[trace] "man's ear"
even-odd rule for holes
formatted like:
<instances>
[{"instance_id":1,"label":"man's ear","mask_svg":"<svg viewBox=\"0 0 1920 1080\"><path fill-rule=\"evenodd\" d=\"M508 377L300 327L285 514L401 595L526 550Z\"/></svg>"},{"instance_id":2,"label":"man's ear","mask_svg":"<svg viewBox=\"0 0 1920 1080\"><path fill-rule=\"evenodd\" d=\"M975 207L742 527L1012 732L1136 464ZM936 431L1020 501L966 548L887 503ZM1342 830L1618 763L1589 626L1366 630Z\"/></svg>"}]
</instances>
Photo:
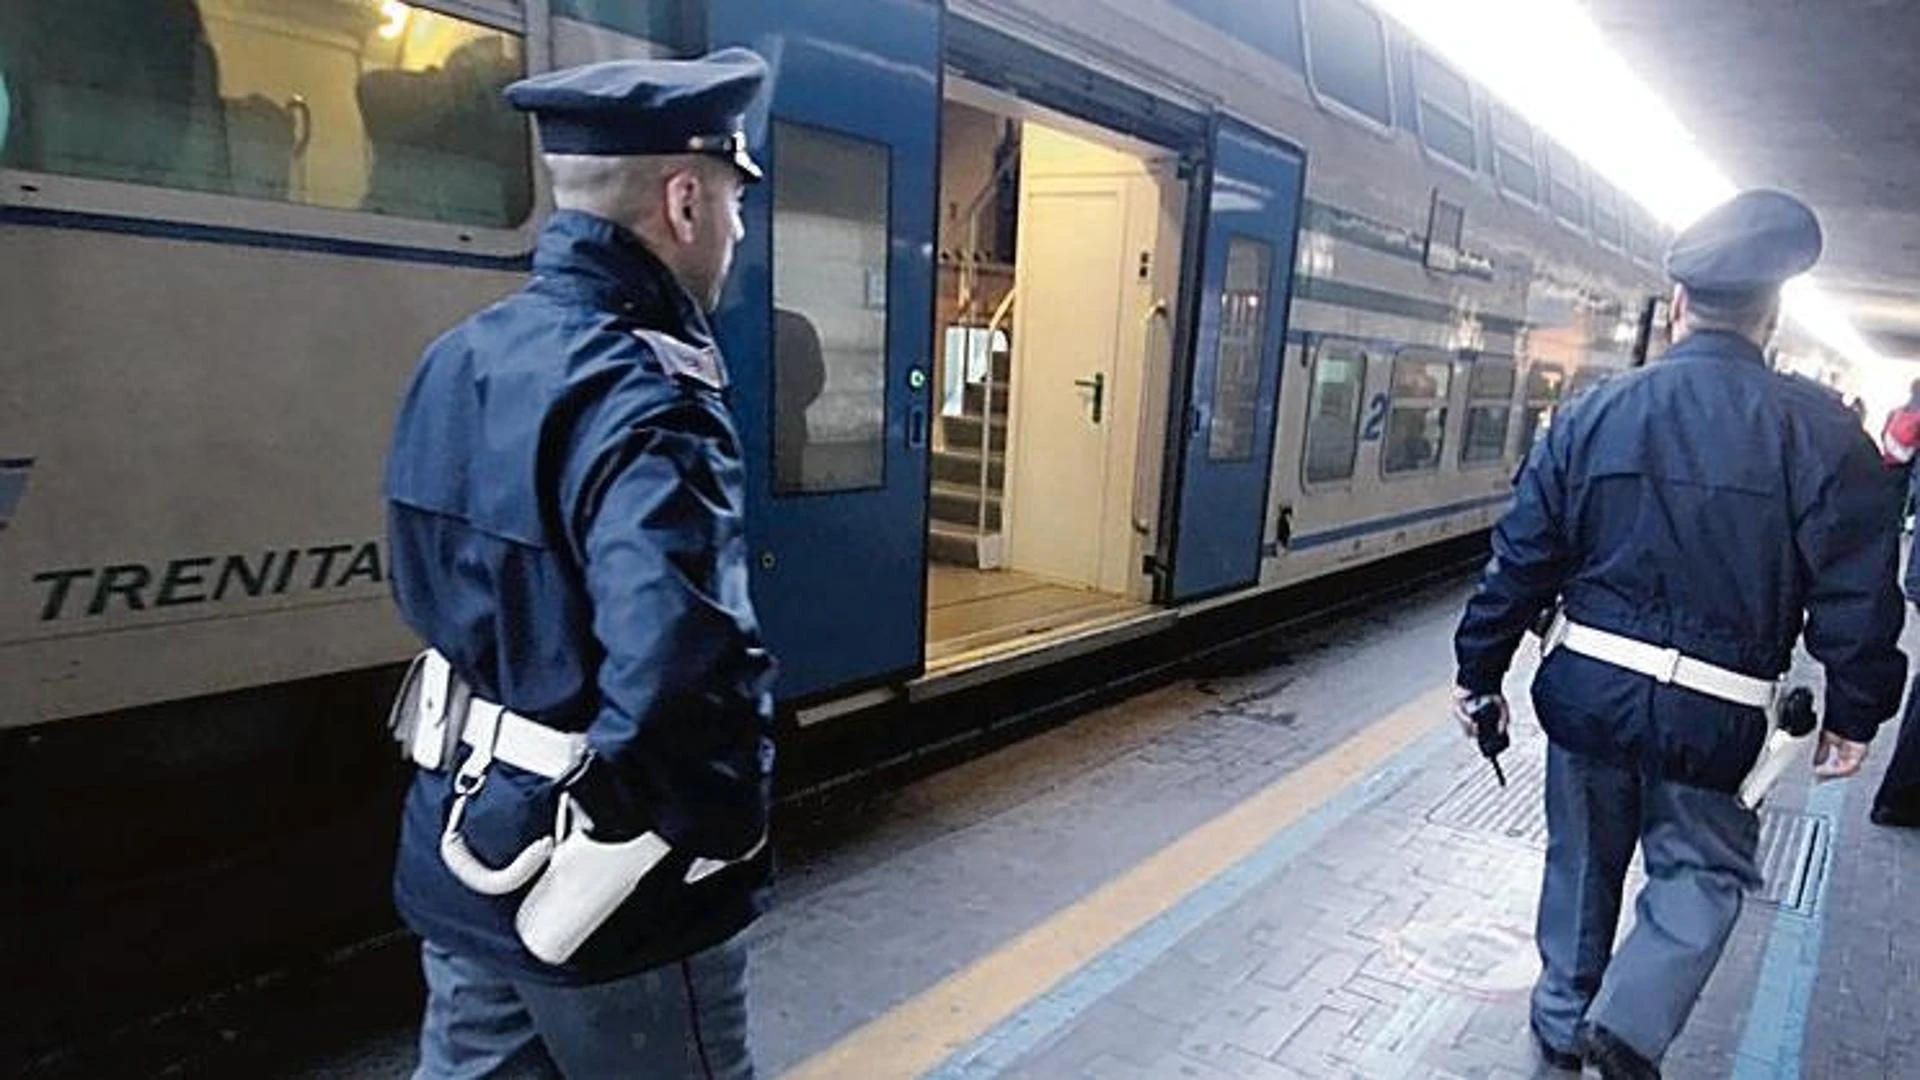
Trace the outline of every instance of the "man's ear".
<instances>
[{"instance_id":1,"label":"man's ear","mask_svg":"<svg viewBox=\"0 0 1920 1080\"><path fill-rule=\"evenodd\" d=\"M664 208L670 233L681 244L692 244L697 236L697 222L703 194L703 182L695 169L681 169L670 173L665 180Z\"/></svg>"}]
</instances>

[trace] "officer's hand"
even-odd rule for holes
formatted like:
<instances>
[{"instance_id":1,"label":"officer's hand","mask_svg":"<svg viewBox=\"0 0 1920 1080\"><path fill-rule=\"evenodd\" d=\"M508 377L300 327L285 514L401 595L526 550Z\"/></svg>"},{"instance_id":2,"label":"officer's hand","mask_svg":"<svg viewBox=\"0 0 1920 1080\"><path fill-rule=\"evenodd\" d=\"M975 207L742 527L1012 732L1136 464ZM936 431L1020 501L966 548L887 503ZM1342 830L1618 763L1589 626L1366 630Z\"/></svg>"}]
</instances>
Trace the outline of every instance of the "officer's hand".
<instances>
[{"instance_id":1,"label":"officer's hand","mask_svg":"<svg viewBox=\"0 0 1920 1080\"><path fill-rule=\"evenodd\" d=\"M1508 707L1503 694L1477 695L1456 686L1453 691L1453 702L1451 714L1468 738L1477 738L1477 730L1473 714L1489 702L1498 707L1498 727L1501 732L1507 731L1510 718Z\"/></svg>"},{"instance_id":2,"label":"officer's hand","mask_svg":"<svg viewBox=\"0 0 1920 1080\"><path fill-rule=\"evenodd\" d=\"M1868 744L1849 740L1831 732L1822 731L1814 760L1814 776L1821 780L1835 779L1853 776L1860 770L1867 754Z\"/></svg>"}]
</instances>

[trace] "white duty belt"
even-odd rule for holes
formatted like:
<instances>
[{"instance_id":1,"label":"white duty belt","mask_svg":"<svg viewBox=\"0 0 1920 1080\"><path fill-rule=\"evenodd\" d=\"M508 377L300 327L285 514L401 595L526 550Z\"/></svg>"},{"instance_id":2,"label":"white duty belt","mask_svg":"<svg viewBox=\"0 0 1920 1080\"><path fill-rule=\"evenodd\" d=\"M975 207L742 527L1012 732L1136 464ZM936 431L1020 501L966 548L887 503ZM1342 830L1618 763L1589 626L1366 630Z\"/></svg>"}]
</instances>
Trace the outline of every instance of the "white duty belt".
<instances>
[{"instance_id":1,"label":"white duty belt","mask_svg":"<svg viewBox=\"0 0 1920 1080\"><path fill-rule=\"evenodd\" d=\"M557 800L554 832L533 839L503 867L488 866L467 844L460 830L468 803L486 785L489 767L499 761L556 782L572 771L587 754L586 734L558 731L472 695L442 654L430 649L415 658L388 721L415 764L432 771L452 771L452 799L438 847L444 865L463 885L483 895L500 896L534 885L516 913L516 930L531 953L548 964L564 963L672 851L664 839L651 831L621 842L599 842L589 835L584 811L563 791ZM686 886L757 856L766 842L764 834L750 850L732 859L694 858L681 879ZM457 742L472 749L455 769L457 731Z\"/></svg>"},{"instance_id":2,"label":"white duty belt","mask_svg":"<svg viewBox=\"0 0 1920 1080\"><path fill-rule=\"evenodd\" d=\"M564 732L543 725L497 705L464 693L447 660L435 649L420 654L408 679L417 679L416 729L410 747L414 762L424 768L441 770L449 764L444 741L449 730L458 730L460 742L474 750L462 772L478 773L495 760L552 780L566 775L583 757L587 744L585 733Z\"/></svg>"},{"instance_id":3,"label":"white duty belt","mask_svg":"<svg viewBox=\"0 0 1920 1080\"><path fill-rule=\"evenodd\" d=\"M1751 676L1682 654L1676 649L1650 644L1625 636L1576 623L1563 614L1557 617L1545 640L1545 653L1559 647L1651 678L1660 683L1680 686L1718 699L1755 708L1769 709L1776 705L1780 682Z\"/></svg>"}]
</instances>

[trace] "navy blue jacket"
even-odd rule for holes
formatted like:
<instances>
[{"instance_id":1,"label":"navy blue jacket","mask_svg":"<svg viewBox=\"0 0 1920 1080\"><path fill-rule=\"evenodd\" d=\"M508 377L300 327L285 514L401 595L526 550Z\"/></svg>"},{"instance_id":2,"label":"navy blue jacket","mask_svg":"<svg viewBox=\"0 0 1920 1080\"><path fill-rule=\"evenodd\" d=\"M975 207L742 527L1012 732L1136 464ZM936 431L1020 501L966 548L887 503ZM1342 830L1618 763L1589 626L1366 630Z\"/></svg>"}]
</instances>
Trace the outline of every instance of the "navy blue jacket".
<instances>
[{"instance_id":1,"label":"navy blue jacket","mask_svg":"<svg viewBox=\"0 0 1920 1080\"><path fill-rule=\"evenodd\" d=\"M1839 735L1868 740L1899 705L1906 662L1896 645L1903 619L1897 577L1899 485L1849 411L1816 384L1769 371L1759 349L1735 335L1709 332L1690 335L1659 362L1596 387L1560 414L1523 469L1514 503L1492 535L1493 557L1455 635L1459 684L1476 693L1497 692L1527 625L1557 597L1573 619L1765 679L1785 672L1804 626L1807 649L1826 667L1825 723ZM1535 708L1550 738L1571 750L1704 788L1734 791L1766 736L1760 712L1670 685L1564 650L1555 650L1533 680Z\"/></svg>"},{"instance_id":2,"label":"navy blue jacket","mask_svg":"<svg viewBox=\"0 0 1920 1080\"><path fill-rule=\"evenodd\" d=\"M693 857L737 858L758 843L767 826L772 756L770 686L773 674L749 598L740 444L722 393L725 376L703 312L634 236L605 220L562 210L545 224L528 287L469 319L428 347L400 413L386 477L394 593L402 615L423 639L444 653L475 693L555 729L588 733L587 766L568 781L603 837L622 838L653 829L676 851L565 968L548 967L523 950L511 923L524 891L494 899L468 890L444 868L437 845L451 795L449 776L421 770L407 797L395 881L397 907L413 930L447 948L539 980L581 982L616 977L681 957L737 933L757 914L769 866L764 856L671 891ZM554 826L558 784L497 762L466 812L463 833L481 860L497 867ZM660 331L688 347L656 349L634 331Z\"/></svg>"}]
</instances>

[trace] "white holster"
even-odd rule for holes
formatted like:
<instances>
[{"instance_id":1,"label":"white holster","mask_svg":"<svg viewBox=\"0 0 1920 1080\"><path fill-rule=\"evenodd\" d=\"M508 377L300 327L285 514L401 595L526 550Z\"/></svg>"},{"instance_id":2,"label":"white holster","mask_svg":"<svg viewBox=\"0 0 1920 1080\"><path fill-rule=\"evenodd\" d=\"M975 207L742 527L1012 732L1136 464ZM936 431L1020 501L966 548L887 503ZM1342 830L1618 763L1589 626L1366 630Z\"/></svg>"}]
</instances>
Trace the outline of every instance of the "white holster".
<instances>
[{"instance_id":1,"label":"white holster","mask_svg":"<svg viewBox=\"0 0 1920 1080\"><path fill-rule=\"evenodd\" d=\"M533 883L515 916L516 929L530 953L548 964L565 963L672 851L667 843L651 830L629 841L606 843L591 837L591 820L567 793L559 794L554 831L531 842L503 867L488 866L472 851L459 831L469 802L483 787L496 760L556 782L572 771L587 751L586 735L552 729L472 695L441 654L429 649L414 660L391 712L388 725L409 759L424 769L443 772L452 767L461 744L472 749L453 776L454 798L438 845L442 861L463 885L485 895L504 896ZM755 858L765 843L764 835L751 851L732 860L694 859L682 881L687 886L730 866Z\"/></svg>"},{"instance_id":2,"label":"white holster","mask_svg":"<svg viewBox=\"0 0 1920 1080\"><path fill-rule=\"evenodd\" d=\"M1795 736L1772 722L1774 718L1770 716L1769 734L1754 764L1743 780L1737 795L1740 804L1749 811L1756 811L1792 761L1797 758L1810 759L1812 745L1818 732L1817 728L1805 735Z\"/></svg>"}]
</instances>

